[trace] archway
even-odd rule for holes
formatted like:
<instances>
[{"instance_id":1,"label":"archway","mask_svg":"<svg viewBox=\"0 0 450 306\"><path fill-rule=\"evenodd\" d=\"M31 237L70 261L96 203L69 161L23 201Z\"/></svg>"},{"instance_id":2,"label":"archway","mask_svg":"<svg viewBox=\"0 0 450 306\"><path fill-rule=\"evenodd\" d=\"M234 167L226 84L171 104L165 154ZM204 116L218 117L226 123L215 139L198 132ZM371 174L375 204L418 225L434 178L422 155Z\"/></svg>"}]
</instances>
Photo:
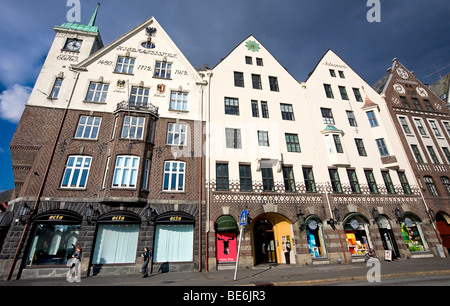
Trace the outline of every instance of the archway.
<instances>
[{"instance_id":1,"label":"archway","mask_svg":"<svg viewBox=\"0 0 450 306\"><path fill-rule=\"evenodd\" d=\"M369 234L369 222L367 218L363 215L359 213L349 213L344 219L343 222L346 240L349 251L352 256L364 255L372 245Z\"/></svg>"},{"instance_id":2,"label":"archway","mask_svg":"<svg viewBox=\"0 0 450 306\"><path fill-rule=\"evenodd\" d=\"M450 216L444 212L438 212L436 215L436 221L437 227L442 239L443 247L447 248L447 252L450 248Z\"/></svg>"},{"instance_id":3,"label":"archway","mask_svg":"<svg viewBox=\"0 0 450 306\"><path fill-rule=\"evenodd\" d=\"M379 215L376 220L384 250L386 250L391 251L392 257L392 259L396 259L400 257L400 255L396 241L393 233L392 228L388 219L385 215Z\"/></svg>"}]
</instances>

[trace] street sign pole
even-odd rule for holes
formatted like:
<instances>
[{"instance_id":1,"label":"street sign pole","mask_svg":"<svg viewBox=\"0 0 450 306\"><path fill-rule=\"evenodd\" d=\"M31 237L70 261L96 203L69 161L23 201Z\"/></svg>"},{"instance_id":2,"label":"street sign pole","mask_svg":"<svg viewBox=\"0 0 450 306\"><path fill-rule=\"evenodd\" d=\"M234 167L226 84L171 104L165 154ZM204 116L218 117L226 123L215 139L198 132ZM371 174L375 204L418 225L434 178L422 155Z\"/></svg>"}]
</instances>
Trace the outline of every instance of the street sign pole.
<instances>
[{"instance_id":1,"label":"street sign pole","mask_svg":"<svg viewBox=\"0 0 450 306\"><path fill-rule=\"evenodd\" d=\"M248 214L248 210L245 210L241 212L241 214L239 223L240 229L240 233L239 242L238 246L236 263L234 277L234 281L236 281L237 277L237 273L239 262L240 251L242 238L243 234L243 229L246 224L247 224Z\"/></svg>"}]
</instances>

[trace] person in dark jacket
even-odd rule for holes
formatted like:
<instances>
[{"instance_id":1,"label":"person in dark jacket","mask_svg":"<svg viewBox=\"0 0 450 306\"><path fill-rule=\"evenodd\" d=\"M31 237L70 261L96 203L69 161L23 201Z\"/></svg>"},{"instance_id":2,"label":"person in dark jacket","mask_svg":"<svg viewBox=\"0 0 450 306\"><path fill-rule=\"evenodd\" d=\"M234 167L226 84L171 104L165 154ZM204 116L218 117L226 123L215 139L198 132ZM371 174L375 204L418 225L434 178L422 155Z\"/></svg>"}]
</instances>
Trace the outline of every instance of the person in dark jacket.
<instances>
[{"instance_id":1,"label":"person in dark jacket","mask_svg":"<svg viewBox=\"0 0 450 306\"><path fill-rule=\"evenodd\" d=\"M76 246L76 250L72 257L68 262L68 265L70 265L69 272L68 270L67 277L67 281L72 282L80 282L80 270L82 255L82 249L80 246Z\"/></svg>"},{"instance_id":2,"label":"person in dark jacket","mask_svg":"<svg viewBox=\"0 0 450 306\"><path fill-rule=\"evenodd\" d=\"M144 253L141 254L141 258L142 256L144 260L144 262L140 270L140 272L144 275L141 277L145 278L148 277L148 265L150 261L152 256L150 251L148 247L145 247L144 249Z\"/></svg>"}]
</instances>

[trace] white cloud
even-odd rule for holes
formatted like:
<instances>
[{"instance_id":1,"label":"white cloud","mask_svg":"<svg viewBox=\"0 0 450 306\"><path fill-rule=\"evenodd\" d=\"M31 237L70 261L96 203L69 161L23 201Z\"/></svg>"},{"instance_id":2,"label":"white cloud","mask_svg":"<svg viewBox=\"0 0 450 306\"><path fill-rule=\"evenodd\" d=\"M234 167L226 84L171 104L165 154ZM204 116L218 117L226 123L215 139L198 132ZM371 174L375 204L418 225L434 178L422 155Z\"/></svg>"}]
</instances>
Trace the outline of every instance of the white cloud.
<instances>
[{"instance_id":1,"label":"white cloud","mask_svg":"<svg viewBox=\"0 0 450 306\"><path fill-rule=\"evenodd\" d=\"M0 95L0 117L13 123L17 123L20 119L24 109L24 107L30 95L32 88L27 86L23 86L18 84L14 84L13 86L8 89L3 91Z\"/></svg>"}]
</instances>

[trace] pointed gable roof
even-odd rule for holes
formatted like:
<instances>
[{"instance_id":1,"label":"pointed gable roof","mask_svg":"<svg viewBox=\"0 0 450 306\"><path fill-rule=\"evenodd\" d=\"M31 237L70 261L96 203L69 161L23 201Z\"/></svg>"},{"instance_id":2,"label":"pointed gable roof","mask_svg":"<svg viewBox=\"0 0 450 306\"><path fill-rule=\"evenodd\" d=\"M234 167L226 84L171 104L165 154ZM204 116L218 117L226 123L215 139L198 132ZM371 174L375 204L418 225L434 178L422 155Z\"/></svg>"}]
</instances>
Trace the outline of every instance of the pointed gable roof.
<instances>
[{"instance_id":1,"label":"pointed gable roof","mask_svg":"<svg viewBox=\"0 0 450 306\"><path fill-rule=\"evenodd\" d=\"M95 33L99 33L99 30L97 26L95 26L96 16L97 18L98 11L100 4L99 2L91 18L89 23L86 25L75 23L69 23L71 22L64 23L60 26L55 26L56 28L60 28L69 29L87 32Z\"/></svg>"}]
</instances>

